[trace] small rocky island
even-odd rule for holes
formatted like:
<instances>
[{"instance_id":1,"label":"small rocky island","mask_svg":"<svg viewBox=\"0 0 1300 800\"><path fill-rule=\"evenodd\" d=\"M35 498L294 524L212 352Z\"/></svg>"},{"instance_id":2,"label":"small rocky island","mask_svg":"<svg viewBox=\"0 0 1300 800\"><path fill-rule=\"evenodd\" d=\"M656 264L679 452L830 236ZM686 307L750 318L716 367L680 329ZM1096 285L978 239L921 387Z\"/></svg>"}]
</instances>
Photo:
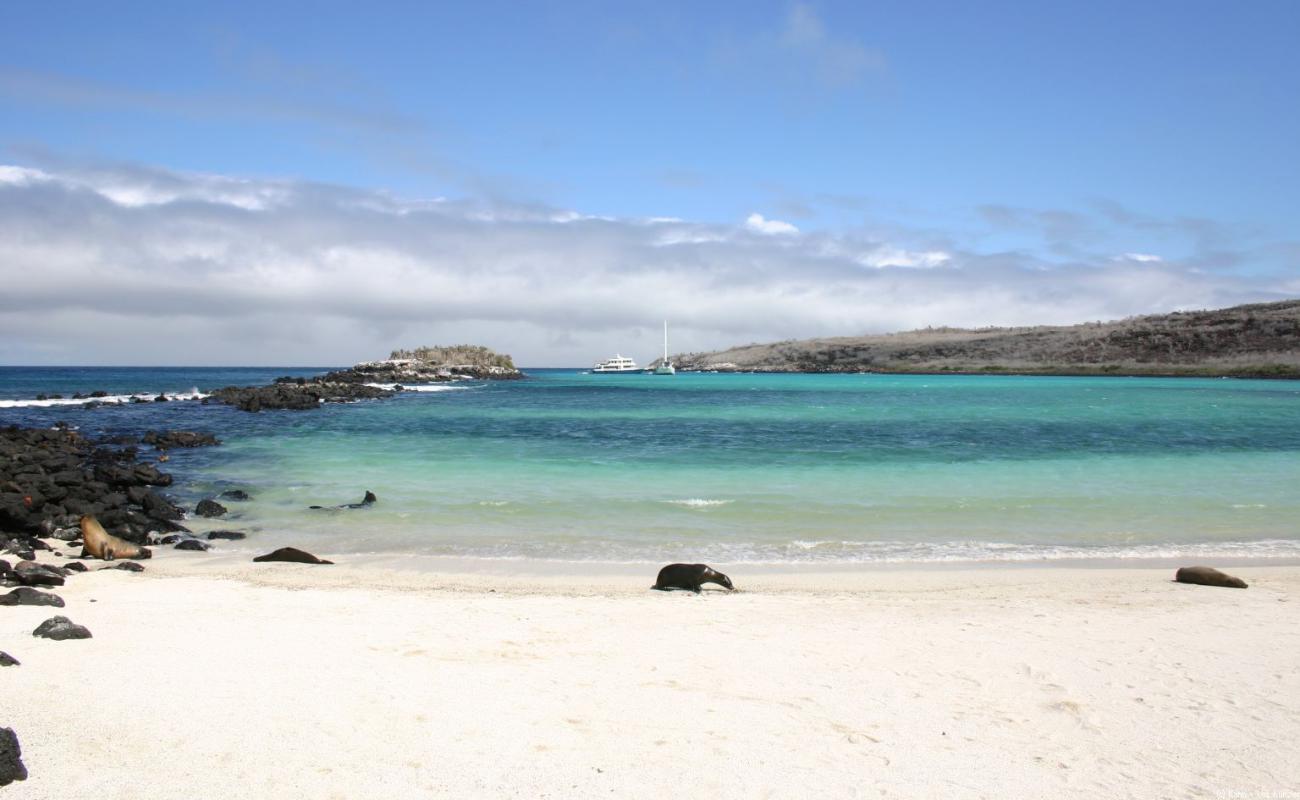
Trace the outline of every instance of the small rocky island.
<instances>
[{"instance_id":1,"label":"small rocky island","mask_svg":"<svg viewBox=\"0 0 1300 800\"><path fill-rule=\"evenodd\" d=\"M410 350L394 350L386 360L359 363L350 368L310 378L281 377L269 386L227 387L213 391L204 402L214 401L252 412L277 409L310 410L328 402L348 402L389 397L412 386L464 380L511 380L526 377L514 364L511 357L478 345L457 345L446 347L421 347Z\"/></svg>"}]
</instances>

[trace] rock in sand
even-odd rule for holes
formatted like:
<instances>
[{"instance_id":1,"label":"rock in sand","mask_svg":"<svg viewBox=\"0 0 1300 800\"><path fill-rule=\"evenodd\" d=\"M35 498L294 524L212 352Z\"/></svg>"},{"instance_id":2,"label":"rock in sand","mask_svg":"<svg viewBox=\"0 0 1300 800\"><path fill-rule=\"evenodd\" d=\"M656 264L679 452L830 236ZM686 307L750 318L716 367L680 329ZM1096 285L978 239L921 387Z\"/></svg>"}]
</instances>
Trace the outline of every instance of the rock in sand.
<instances>
[{"instance_id":1,"label":"rock in sand","mask_svg":"<svg viewBox=\"0 0 1300 800\"><path fill-rule=\"evenodd\" d=\"M58 641L74 639L85 639L92 638L90 631L83 626L71 622L66 616L56 616L48 619L37 627L33 632L33 636L45 638Z\"/></svg>"},{"instance_id":2,"label":"rock in sand","mask_svg":"<svg viewBox=\"0 0 1300 800\"><path fill-rule=\"evenodd\" d=\"M6 786L15 781L22 781L27 779L28 773L21 759L21 749L15 732L8 728L0 728L0 786Z\"/></svg>"},{"instance_id":3,"label":"rock in sand","mask_svg":"<svg viewBox=\"0 0 1300 800\"><path fill-rule=\"evenodd\" d=\"M7 606L25 605L62 607L66 606L64 600L55 594L43 592L29 587L20 587L14 589L5 595L0 595L0 605Z\"/></svg>"},{"instance_id":4,"label":"rock in sand","mask_svg":"<svg viewBox=\"0 0 1300 800\"><path fill-rule=\"evenodd\" d=\"M145 569L143 565L133 561L123 561L112 565L104 566L99 568L100 571L105 570L119 570L133 572L141 572Z\"/></svg>"}]
</instances>

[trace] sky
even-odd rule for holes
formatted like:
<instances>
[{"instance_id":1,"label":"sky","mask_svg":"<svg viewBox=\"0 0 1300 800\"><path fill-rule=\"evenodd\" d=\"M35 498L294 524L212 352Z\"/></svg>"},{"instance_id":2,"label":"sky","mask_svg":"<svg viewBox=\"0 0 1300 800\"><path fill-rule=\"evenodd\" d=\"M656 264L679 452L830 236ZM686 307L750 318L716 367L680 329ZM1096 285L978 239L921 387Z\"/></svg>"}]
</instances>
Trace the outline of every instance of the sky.
<instances>
[{"instance_id":1,"label":"sky","mask_svg":"<svg viewBox=\"0 0 1300 800\"><path fill-rule=\"evenodd\" d=\"M657 355L665 318L678 353L810 336L866 334L933 326L1063 324L1300 296L1300 16L1298 2L991 2L497 3L6 3L0 67L0 364L340 365L423 344L484 343L529 366L585 366L618 352L647 362Z\"/></svg>"}]
</instances>

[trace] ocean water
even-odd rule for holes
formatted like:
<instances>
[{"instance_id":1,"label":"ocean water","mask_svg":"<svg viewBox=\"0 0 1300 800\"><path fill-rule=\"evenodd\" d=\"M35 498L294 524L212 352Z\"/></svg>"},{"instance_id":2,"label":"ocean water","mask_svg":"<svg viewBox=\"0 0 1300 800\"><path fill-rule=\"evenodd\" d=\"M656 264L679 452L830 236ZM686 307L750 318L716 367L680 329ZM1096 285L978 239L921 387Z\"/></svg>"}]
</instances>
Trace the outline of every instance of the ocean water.
<instances>
[{"instance_id":1,"label":"ocean water","mask_svg":"<svg viewBox=\"0 0 1300 800\"><path fill-rule=\"evenodd\" d=\"M587 375L575 370L531 370L527 381L440 385L385 401L327 406L318 411L250 414L192 400L92 409L30 404L38 392L183 393L322 372L318 369L132 369L0 368L0 423L36 425L65 421L90 433L138 432L161 427L214 431L225 443L222 447L173 452L168 467L179 480L170 491L187 504L227 488L244 488L256 497L218 523L195 520L195 531L221 527L248 530L250 551L288 543L318 551L600 561L822 562L978 561L1171 556L1300 556L1300 381L950 376L681 374L673 377ZM359 500L367 489L381 498L372 508L310 510Z\"/></svg>"}]
</instances>

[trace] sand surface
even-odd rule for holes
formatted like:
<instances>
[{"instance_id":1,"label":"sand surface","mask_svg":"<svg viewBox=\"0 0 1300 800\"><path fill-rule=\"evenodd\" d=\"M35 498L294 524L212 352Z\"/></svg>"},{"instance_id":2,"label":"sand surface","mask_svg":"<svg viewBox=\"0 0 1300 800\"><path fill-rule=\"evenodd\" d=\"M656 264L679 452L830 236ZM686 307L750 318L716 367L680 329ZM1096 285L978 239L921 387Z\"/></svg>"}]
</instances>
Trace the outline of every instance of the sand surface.
<instances>
[{"instance_id":1,"label":"sand surface","mask_svg":"<svg viewBox=\"0 0 1300 800\"><path fill-rule=\"evenodd\" d=\"M741 592L648 592L653 570L626 567L572 574L517 565L416 571L381 562L316 567L167 551L138 575L115 570L78 575L58 590L67 608L0 608L0 646L23 663L0 671L0 723L17 731L31 778L0 790L2 798L204 798L607 797L824 798L1300 797L1300 567L1234 567L1253 586L1245 591L1173 584L1170 569L1066 569L848 570L794 573L730 571ZM30 636L37 623L60 612L92 630L91 640L54 642Z\"/></svg>"}]
</instances>

